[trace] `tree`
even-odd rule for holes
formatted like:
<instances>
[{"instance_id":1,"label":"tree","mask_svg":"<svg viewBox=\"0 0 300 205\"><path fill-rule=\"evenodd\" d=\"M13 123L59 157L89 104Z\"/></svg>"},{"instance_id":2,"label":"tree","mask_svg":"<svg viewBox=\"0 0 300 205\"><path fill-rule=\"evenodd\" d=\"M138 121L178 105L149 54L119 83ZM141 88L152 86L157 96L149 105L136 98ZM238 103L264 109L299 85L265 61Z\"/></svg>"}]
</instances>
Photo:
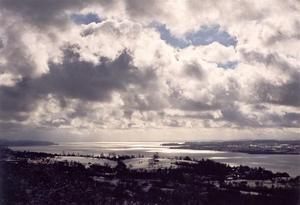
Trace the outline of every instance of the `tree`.
<instances>
[{"instance_id":1,"label":"tree","mask_svg":"<svg viewBox=\"0 0 300 205\"><path fill-rule=\"evenodd\" d=\"M157 152L153 154L152 159L154 162L158 162L159 156L159 154Z\"/></svg>"},{"instance_id":2,"label":"tree","mask_svg":"<svg viewBox=\"0 0 300 205\"><path fill-rule=\"evenodd\" d=\"M126 164L122 161L120 160L118 160L118 163L115 169L116 169L118 175L121 175L127 173L128 171Z\"/></svg>"}]
</instances>

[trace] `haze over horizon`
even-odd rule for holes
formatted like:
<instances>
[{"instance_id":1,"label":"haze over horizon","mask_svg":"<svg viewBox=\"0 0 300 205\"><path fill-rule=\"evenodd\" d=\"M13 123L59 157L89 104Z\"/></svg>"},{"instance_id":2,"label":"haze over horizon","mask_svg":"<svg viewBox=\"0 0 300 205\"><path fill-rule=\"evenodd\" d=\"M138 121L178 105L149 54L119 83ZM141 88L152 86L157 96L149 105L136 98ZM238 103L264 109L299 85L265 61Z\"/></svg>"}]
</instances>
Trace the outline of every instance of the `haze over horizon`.
<instances>
[{"instance_id":1,"label":"haze over horizon","mask_svg":"<svg viewBox=\"0 0 300 205\"><path fill-rule=\"evenodd\" d=\"M254 139L300 139L300 4L298 0L231 1L187 0L126 0L122 1L108 0L0 0L0 138L13 139L30 139L55 141L164 141Z\"/></svg>"}]
</instances>

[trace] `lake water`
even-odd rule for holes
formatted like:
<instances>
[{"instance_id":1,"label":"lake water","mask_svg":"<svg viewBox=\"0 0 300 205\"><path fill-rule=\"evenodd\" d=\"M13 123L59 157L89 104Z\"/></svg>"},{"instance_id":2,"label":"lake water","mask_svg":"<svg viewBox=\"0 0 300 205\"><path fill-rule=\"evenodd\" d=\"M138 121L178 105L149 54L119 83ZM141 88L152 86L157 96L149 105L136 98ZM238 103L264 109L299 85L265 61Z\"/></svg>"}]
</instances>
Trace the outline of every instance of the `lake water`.
<instances>
[{"instance_id":1,"label":"lake water","mask_svg":"<svg viewBox=\"0 0 300 205\"><path fill-rule=\"evenodd\" d=\"M161 146L162 142L77 142L75 143L62 143L58 145L48 146L13 147L11 148L14 150L24 150L40 152L57 153L70 153L89 154L98 155L102 153L114 153L122 155L122 154L137 155L141 154L145 156L151 156L157 152L160 156L164 157L187 156L197 159L211 159L219 162L226 163L232 166L239 165L246 165L252 167L260 167L277 172L287 172L292 176L296 176L300 175L300 155L281 155L251 154L232 152L224 152L208 150L175 149L171 149L165 146Z\"/></svg>"}]
</instances>

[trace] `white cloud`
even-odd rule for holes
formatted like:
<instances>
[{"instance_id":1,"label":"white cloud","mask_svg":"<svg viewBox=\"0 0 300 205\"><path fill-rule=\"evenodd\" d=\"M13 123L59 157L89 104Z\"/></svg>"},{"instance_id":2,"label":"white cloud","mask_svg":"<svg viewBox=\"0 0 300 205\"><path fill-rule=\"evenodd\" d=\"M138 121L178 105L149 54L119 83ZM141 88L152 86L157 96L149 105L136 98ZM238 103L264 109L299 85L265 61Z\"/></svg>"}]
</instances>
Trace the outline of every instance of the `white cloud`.
<instances>
[{"instance_id":1,"label":"white cloud","mask_svg":"<svg viewBox=\"0 0 300 205\"><path fill-rule=\"evenodd\" d=\"M38 18L47 6L43 5L40 11L33 15L34 10L38 9L21 2L12 3L2 0L0 4L0 16L6 15L10 17L0 21L3 25L0 29L0 121L6 122L16 121L27 127L41 127L45 129L67 129L84 130L154 128L161 129L179 127L186 129L211 129L228 127L233 128L269 129L299 127L300 45L299 27L300 7L297 1L268 1L259 2L239 1L229 2L224 0L212 1L196 1L191 0L179 1L140 1L135 0L85 3L77 2L70 6L67 2L52 7L47 16ZM182 49L174 48L161 39L159 32L151 25L156 22L166 26L175 37L184 39L189 32L198 31L200 27L218 25L236 39L237 44L233 46L225 46L215 41L207 45L191 46ZM71 12L80 13L94 12L101 17L101 21L85 25L72 22ZM226 69L225 64L236 63L234 67ZM20 8L17 4L28 5Z\"/></svg>"}]
</instances>

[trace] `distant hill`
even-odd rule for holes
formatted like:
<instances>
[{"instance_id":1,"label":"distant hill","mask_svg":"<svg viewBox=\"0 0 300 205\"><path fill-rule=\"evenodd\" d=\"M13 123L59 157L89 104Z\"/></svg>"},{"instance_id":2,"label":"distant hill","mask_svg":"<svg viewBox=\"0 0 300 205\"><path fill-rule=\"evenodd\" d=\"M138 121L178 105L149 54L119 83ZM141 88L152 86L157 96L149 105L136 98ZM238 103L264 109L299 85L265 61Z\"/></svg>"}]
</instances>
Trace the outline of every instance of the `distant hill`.
<instances>
[{"instance_id":1,"label":"distant hill","mask_svg":"<svg viewBox=\"0 0 300 205\"><path fill-rule=\"evenodd\" d=\"M0 139L0 146L43 146L56 145L55 143L47 141L43 141L27 140L14 140Z\"/></svg>"},{"instance_id":2,"label":"distant hill","mask_svg":"<svg viewBox=\"0 0 300 205\"><path fill-rule=\"evenodd\" d=\"M182 149L205 150L210 150L223 151L238 152L252 154L295 154L300 155L300 140L244 140L242 141L226 141L204 142L195 142L175 143L170 143L162 144L162 146L171 146L170 149Z\"/></svg>"}]
</instances>

